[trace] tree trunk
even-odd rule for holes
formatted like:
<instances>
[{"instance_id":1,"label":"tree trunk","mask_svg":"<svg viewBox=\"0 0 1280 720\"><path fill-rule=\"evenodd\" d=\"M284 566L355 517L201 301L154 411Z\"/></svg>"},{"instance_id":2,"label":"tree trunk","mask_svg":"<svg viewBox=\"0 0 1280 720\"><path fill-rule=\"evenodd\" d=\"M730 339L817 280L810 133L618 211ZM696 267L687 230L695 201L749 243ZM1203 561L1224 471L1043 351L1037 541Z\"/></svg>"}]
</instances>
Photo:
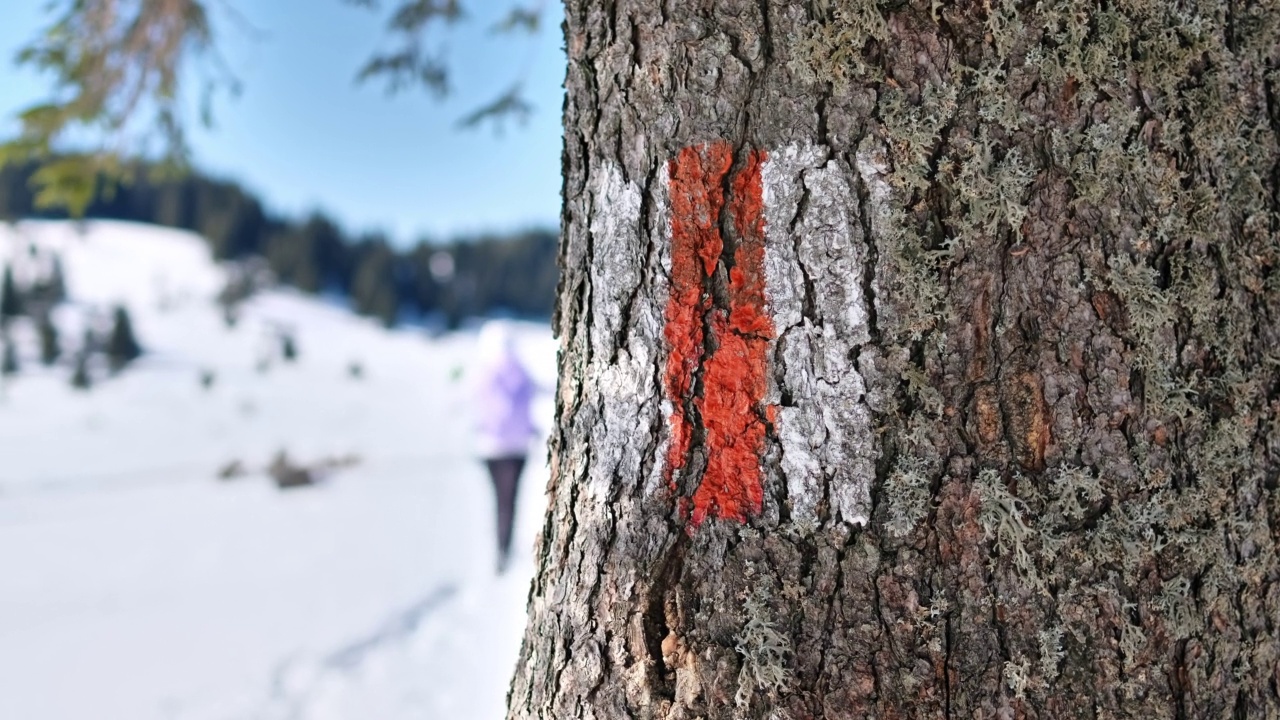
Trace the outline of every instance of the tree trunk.
<instances>
[{"instance_id":1,"label":"tree trunk","mask_svg":"<svg viewBox=\"0 0 1280 720\"><path fill-rule=\"evenodd\" d=\"M1280 718L1280 49L1280 3L1062 0L1038 3L827 0L568 0L562 270L556 329L562 342L548 519L538 544L529 625L509 702L511 718Z\"/></svg>"}]
</instances>

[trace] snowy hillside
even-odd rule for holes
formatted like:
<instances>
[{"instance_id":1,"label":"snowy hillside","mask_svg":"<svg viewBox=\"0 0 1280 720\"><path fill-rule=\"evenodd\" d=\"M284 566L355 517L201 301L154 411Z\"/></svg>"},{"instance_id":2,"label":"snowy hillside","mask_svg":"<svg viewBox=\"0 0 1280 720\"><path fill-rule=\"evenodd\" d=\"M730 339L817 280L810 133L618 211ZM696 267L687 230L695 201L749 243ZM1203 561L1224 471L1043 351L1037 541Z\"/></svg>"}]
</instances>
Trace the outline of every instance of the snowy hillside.
<instances>
[{"instance_id":1,"label":"snowy hillside","mask_svg":"<svg viewBox=\"0 0 1280 720\"><path fill-rule=\"evenodd\" d=\"M465 370L475 337L463 332L432 340L414 329L389 332L338 307L290 291L272 290L249 299L231 328L213 300L226 281L199 238L181 232L121 223L30 222L0 227L0 266L11 265L20 283L44 272L56 252L70 297L52 315L64 353L53 366L42 365L35 323L20 317L10 329L21 369L0 388L0 718L30 720L366 720L499 718L519 643L531 564L528 555L543 512L543 451L535 448L521 488L516 545L523 552L505 576L494 578L492 496L482 468L471 454ZM117 376L95 365L91 391L71 388L72 360L87 327L101 327L117 303L127 307L145 354ZM537 410L544 429L550 419L555 347L545 326L520 326L519 350L545 389ZM264 470L280 451L299 464L334 466L319 486L278 491ZM295 337L299 357L288 363L279 352L282 331ZM242 477L219 479L221 469L244 468Z\"/></svg>"}]
</instances>

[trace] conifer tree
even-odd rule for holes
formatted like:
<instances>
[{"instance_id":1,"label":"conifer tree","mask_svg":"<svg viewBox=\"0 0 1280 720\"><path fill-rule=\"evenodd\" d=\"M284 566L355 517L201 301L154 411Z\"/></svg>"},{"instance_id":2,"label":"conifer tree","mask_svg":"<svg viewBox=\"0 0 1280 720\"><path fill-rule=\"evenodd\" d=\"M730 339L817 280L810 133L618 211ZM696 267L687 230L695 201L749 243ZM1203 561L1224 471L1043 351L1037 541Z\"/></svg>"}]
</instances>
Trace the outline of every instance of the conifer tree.
<instances>
[{"instance_id":1,"label":"conifer tree","mask_svg":"<svg viewBox=\"0 0 1280 720\"><path fill-rule=\"evenodd\" d=\"M135 338L130 317L127 309L122 306L117 306L114 312L114 321L113 326L106 349L109 365L113 372L117 372L141 355L142 350Z\"/></svg>"},{"instance_id":2,"label":"conifer tree","mask_svg":"<svg viewBox=\"0 0 1280 720\"><path fill-rule=\"evenodd\" d=\"M47 312L41 316L37 327L40 345L40 361L47 366L53 365L59 358L61 352L57 328Z\"/></svg>"},{"instance_id":3,"label":"conifer tree","mask_svg":"<svg viewBox=\"0 0 1280 720\"><path fill-rule=\"evenodd\" d=\"M372 244L371 249L365 252L358 265L351 288L351 297L356 310L362 314L377 317L387 328L395 324L399 308L399 301L395 268L395 257L385 244Z\"/></svg>"},{"instance_id":4,"label":"conifer tree","mask_svg":"<svg viewBox=\"0 0 1280 720\"><path fill-rule=\"evenodd\" d=\"M293 334L290 332L281 335L281 348L282 358L287 362L294 362L298 356L298 348Z\"/></svg>"},{"instance_id":5,"label":"conifer tree","mask_svg":"<svg viewBox=\"0 0 1280 720\"><path fill-rule=\"evenodd\" d=\"M71 384L74 389L81 390L87 390L91 388L92 383L88 368L88 360L90 354L86 348L76 354L74 370L71 379Z\"/></svg>"},{"instance_id":6,"label":"conifer tree","mask_svg":"<svg viewBox=\"0 0 1280 720\"><path fill-rule=\"evenodd\" d=\"M22 314L22 300L15 283L11 267L6 265L0 285L0 323L6 324L14 318Z\"/></svg>"},{"instance_id":7,"label":"conifer tree","mask_svg":"<svg viewBox=\"0 0 1280 720\"><path fill-rule=\"evenodd\" d=\"M7 376L11 376L15 375L19 372L20 366L16 346L12 339L6 336L3 340L3 347L2 358L0 358L0 374Z\"/></svg>"},{"instance_id":8,"label":"conifer tree","mask_svg":"<svg viewBox=\"0 0 1280 720\"><path fill-rule=\"evenodd\" d=\"M60 256L55 255L53 259L51 273L49 277L45 282L46 293L49 301L55 304L65 301L67 296L63 266Z\"/></svg>"}]
</instances>

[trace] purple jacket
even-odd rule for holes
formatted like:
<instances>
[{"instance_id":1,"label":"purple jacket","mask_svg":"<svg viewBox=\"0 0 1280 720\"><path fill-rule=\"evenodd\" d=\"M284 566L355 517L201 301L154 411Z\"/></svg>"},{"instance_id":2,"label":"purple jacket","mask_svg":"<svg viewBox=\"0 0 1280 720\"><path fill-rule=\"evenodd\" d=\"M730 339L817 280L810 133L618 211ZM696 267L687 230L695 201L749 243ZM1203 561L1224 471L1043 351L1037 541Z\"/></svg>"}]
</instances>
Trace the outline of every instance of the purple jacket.
<instances>
[{"instance_id":1,"label":"purple jacket","mask_svg":"<svg viewBox=\"0 0 1280 720\"><path fill-rule=\"evenodd\" d=\"M514 353L505 351L500 358L493 358L477 366L475 409L477 436L476 441L478 454L487 459L527 455L531 438L536 434L530 411L535 388L531 378Z\"/></svg>"}]
</instances>

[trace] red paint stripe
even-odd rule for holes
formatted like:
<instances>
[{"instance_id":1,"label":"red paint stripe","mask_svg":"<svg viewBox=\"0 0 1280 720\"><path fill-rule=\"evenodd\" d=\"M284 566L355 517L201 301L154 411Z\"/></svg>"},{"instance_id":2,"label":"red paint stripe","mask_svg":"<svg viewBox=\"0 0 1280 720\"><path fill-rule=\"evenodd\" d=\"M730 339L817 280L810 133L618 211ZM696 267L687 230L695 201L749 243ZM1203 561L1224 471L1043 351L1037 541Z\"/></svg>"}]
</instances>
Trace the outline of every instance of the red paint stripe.
<instances>
[{"instance_id":1,"label":"red paint stripe","mask_svg":"<svg viewBox=\"0 0 1280 720\"><path fill-rule=\"evenodd\" d=\"M763 483L760 462L767 430L765 417L773 415L774 408L763 403L767 388L768 350L775 331L765 309L764 228L761 168L765 158L764 152L751 151L743 168L732 178L729 211L739 240L729 278L729 309L712 309L706 287L724 246L719 231L719 214L724 205L723 181L732 163L732 150L726 142L684 149L669 166L672 204L672 284L664 333L670 347L665 390L675 409L671 418L672 440L668 456L668 478L686 463L695 420L685 412L696 372L702 367L703 393L693 401L705 429L708 466L692 499L692 522L695 527L710 516L741 521L762 511ZM703 363L704 323L709 316L714 351Z\"/></svg>"},{"instance_id":2,"label":"red paint stripe","mask_svg":"<svg viewBox=\"0 0 1280 720\"><path fill-rule=\"evenodd\" d=\"M705 365L703 395L698 404L707 431L708 469L693 497L693 522L695 526L708 517L732 518L741 521L762 511L763 479L760 464L766 433L763 401L767 390L768 350L775 331L765 309L763 193L761 175L764 153L752 150L744 167L733 177L729 211L739 238L733 268L729 274L729 310L727 319L721 311L713 321L718 347Z\"/></svg>"},{"instance_id":3,"label":"red paint stripe","mask_svg":"<svg viewBox=\"0 0 1280 720\"><path fill-rule=\"evenodd\" d=\"M666 393L674 408L670 421L672 436L668 451L667 480L672 483L672 473L685 465L692 437L692 423L686 412L686 403L692 394L694 376L702 361L704 342L703 321L711 303L704 291L707 276L714 268L723 246L718 227L723 201L722 180L732 164L731 152L727 145L716 144L684 148L668 165L672 220L672 256L671 283L664 333L669 349L665 378Z\"/></svg>"}]
</instances>

